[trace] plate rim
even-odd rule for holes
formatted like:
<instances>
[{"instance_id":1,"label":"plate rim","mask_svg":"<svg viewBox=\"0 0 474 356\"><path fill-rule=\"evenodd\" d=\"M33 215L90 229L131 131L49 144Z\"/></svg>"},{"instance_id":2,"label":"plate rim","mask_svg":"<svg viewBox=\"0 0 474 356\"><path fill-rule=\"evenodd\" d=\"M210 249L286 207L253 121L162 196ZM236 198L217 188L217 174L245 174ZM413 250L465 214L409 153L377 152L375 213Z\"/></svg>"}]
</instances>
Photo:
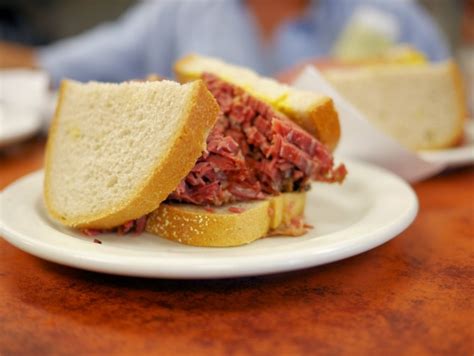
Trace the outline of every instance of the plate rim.
<instances>
[{"instance_id":1,"label":"plate rim","mask_svg":"<svg viewBox=\"0 0 474 356\"><path fill-rule=\"evenodd\" d=\"M267 256L253 256L249 257L258 260L259 266L255 266L255 262L247 265L236 266L245 256L215 258L208 264L193 265L191 269L182 263L174 264L167 260L168 267L158 263L152 263L151 268L144 268L142 264L125 264L136 259L147 260L142 257L131 256L124 262L114 260L115 255L97 257L78 254L71 256L70 250L62 246L51 245L43 241L39 241L30 236L24 236L21 232L17 232L0 217L0 234L7 242L28 253L46 260L68 266L98 272L119 275L158 278L192 279L228 278L270 274L306 268L333 262L353 256L374 248L396 237L410 225L416 217L419 206L417 197L410 185L394 174L382 168L363 162L352 160L347 160L348 165L355 165L388 176L405 190L410 201L408 209L402 213L400 217L375 231L364 232L363 240L359 234L357 245L346 244L341 248L323 253L299 248L287 254L287 259L282 259L280 251L271 253ZM25 180L43 175L43 170L38 170L20 178L4 189L0 195L0 199L4 196L4 192ZM328 237L332 235L341 234L346 230L350 230L351 226L320 237ZM200 261L196 256L187 255L188 261ZM272 263L276 257L279 264ZM222 264L216 266L216 260ZM318 260L312 259L316 255Z\"/></svg>"}]
</instances>

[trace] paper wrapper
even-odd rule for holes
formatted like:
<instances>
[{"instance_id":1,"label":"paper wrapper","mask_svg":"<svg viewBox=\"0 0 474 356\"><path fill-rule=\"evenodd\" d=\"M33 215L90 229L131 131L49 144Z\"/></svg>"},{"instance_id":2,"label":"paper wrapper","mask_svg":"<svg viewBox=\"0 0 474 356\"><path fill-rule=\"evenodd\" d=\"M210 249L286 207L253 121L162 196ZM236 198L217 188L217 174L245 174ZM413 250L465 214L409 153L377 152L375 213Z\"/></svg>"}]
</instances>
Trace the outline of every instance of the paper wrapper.
<instances>
[{"instance_id":1,"label":"paper wrapper","mask_svg":"<svg viewBox=\"0 0 474 356\"><path fill-rule=\"evenodd\" d=\"M321 74L315 67L307 66L292 85L296 88L313 91L325 94L332 98L338 111L341 128L341 138L335 153L336 159L346 157L354 158L359 160L366 161L385 168L400 176L410 182L420 181L438 173L447 166L441 163L428 162L415 153L410 151L372 125L362 113L346 100L337 91Z\"/></svg>"}]
</instances>

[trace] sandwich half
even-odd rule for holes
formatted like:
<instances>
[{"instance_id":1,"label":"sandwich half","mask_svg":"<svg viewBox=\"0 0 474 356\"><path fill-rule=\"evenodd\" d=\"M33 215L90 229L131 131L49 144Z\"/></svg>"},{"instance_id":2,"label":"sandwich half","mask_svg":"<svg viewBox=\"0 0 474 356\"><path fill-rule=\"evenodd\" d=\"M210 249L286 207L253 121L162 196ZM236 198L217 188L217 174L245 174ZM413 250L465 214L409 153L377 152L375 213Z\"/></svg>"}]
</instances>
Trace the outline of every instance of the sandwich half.
<instances>
[{"instance_id":1,"label":"sandwich half","mask_svg":"<svg viewBox=\"0 0 474 356\"><path fill-rule=\"evenodd\" d=\"M129 221L138 219L156 209L159 205L190 171L205 148L207 136L219 113L218 105L201 80L183 85L170 81L152 82L132 82L120 84L94 83L83 84L72 81L62 81L57 107L48 137L45 166L44 198L49 214L56 220L68 226L84 229L110 229Z\"/></svg>"},{"instance_id":2,"label":"sandwich half","mask_svg":"<svg viewBox=\"0 0 474 356\"><path fill-rule=\"evenodd\" d=\"M268 79L258 77L261 83L249 90L244 82L235 83L230 76L210 68L198 73L195 69L192 76L177 63L177 77L193 80L183 86L169 81L114 84L65 82L62 87L55 119L48 139L45 184L45 202L51 216L66 225L79 228L88 235L111 231L122 233L147 231L177 242L198 246L238 246L268 235L302 235L307 229L303 218L306 194L312 180L341 183L347 173L344 166L335 167L330 149L322 141L334 147L339 136L338 118L330 99L320 95L298 91ZM273 91L286 92L277 100L269 97L267 83ZM297 124L302 123L312 128L310 133ZM185 60L188 66L192 64L188 56ZM246 69L230 66L237 71Z\"/></svg>"}]
</instances>

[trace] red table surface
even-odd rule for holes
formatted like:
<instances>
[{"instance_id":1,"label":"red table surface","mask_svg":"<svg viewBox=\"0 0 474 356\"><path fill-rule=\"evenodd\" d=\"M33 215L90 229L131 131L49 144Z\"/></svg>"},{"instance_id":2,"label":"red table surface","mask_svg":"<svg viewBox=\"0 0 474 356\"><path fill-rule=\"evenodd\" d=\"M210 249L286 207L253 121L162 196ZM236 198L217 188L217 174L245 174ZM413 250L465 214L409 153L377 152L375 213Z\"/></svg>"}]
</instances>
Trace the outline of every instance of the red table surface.
<instances>
[{"instance_id":1,"label":"red table surface","mask_svg":"<svg viewBox=\"0 0 474 356\"><path fill-rule=\"evenodd\" d=\"M474 234L474 171L472 167L449 172L414 186L420 201L420 212L414 224L395 239L375 249L355 257L327 265L288 273L239 279L182 281L120 277L77 270L41 260L18 250L0 238L0 354L50 354L65 355L116 354L133 355L145 353L208 355L284 354L419 355L472 355L474 351L474 316L472 302L474 294L473 240ZM44 139L36 138L0 153L0 189L17 178L42 166Z\"/></svg>"}]
</instances>

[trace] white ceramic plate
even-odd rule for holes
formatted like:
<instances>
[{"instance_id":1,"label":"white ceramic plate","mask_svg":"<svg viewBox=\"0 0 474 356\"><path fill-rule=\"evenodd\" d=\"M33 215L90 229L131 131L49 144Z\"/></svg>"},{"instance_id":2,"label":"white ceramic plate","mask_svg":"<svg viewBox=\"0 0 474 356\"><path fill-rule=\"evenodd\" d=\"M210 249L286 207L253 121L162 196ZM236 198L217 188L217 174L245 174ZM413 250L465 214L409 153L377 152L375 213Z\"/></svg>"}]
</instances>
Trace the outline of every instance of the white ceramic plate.
<instances>
[{"instance_id":1,"label":"white ceramic plate","mask_svg":"<svg viewBox=\"0 0 474 356\"><path fill-rule=\"evenodd\" d=\"M135 237L130 235L120 236L109 234L97 236L103 244L93 243L93 239L57 224L48 218L42 200L43 172L36 172L19 180L4 190L0 196L0 234L10 243L31 254L57 263L94 271L133 276L175 278L213 278L247 276L294 270L328 263L361 253L380 245L394 237L408 227L415 218L418 208L416 195L406 183L387 171L365 164L349 161L347 165L349 172L346 182L342 185L315 184L309 193L306 214L307 222L315 227L302 237L279 237L262 239L248 245L230 248L199 248L179 244L148 234Z\"/></svg>"},{"instance_id":2,"label":"white ceramic plate","mask_svg":"<svg viewBox=\"0 0 474 356\"><path fill-rule=\"evenodd\" d=\"M18 142L31 136L40 130L43 124L43 117L51 114L52 95L47 91L49 80L47 74L41 71L34 70L12 69L1 69L0 74L0 148Z\"/></svg>"},{"instance_id":3,"label":"white ceramic plate","mask_svg":"<svg viewBox=\"0 0 474 356\"><path fill-rule=\"evenodd\" d=\"M469 119L465 126L465 134L463 142L460 146L448 149L428 151L421 151L420 154L423 159L435 163L441 163L446 165L446 168L454 168L474 164L474 119Z\"/></svg>"}]
</instances>

